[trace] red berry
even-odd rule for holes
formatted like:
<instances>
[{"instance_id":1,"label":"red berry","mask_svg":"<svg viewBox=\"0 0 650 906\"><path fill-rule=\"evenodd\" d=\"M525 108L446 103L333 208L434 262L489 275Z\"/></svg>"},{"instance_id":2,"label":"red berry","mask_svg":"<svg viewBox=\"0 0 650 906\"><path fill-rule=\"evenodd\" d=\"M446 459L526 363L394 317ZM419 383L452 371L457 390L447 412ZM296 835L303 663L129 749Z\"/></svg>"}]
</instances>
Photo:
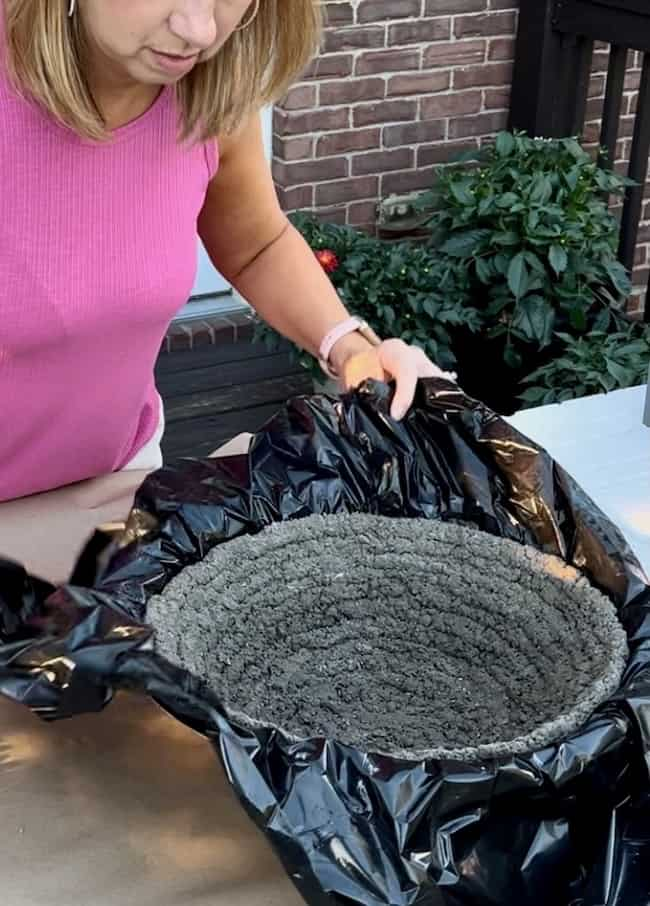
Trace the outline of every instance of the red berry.
<instances>
[{"instance_id":1,"label":"red berry","mask_svg":"<svg viewBox=\"0 0 650 906\"><path fill-rule=\"evenodd\" d=\"M337 270L340 263L335 253L329 249L325 249L314 252L315 256L323 268L326 273L330 274Z\"/></svg>"}]
</instances>

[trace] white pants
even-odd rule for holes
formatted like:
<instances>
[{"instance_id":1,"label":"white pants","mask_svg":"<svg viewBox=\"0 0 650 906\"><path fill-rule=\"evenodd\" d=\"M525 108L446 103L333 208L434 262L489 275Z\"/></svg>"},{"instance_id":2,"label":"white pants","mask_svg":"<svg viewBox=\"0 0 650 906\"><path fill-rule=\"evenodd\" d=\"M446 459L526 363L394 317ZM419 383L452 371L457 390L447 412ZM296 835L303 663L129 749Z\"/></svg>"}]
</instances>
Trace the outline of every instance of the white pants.
<instances>
[{"instance_id":1,"label":"white pants","mask_svg":"<svg viewBox=\"0 0 650 906\"><path fill-rule=\"evenodd\" d=\"M150 472L162 468L163 462L161 447L161 442L165 428L164 408L162 400L160 398L160 409L159 422L153 435L150 439L138 452L120 471L145 471Z\"/></svg>"}]
</instances>

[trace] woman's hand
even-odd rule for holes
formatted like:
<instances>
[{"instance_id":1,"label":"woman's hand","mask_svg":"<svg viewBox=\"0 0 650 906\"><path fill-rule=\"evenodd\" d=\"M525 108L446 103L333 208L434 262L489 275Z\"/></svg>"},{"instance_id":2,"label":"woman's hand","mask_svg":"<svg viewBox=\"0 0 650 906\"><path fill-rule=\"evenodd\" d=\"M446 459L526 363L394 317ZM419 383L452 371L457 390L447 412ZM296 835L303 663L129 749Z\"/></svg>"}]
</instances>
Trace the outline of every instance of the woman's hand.
<instances>
[{"instance_id":1,"label":"woman's hand","mask_svg":"<svg viewBox=\"0 0 650 906\"><path fill-rule=\"evenodd\" d=\"M385 340L379 347L373 347L363 341L366 347L349 350L346 356L343 350L333 349L333 362L338 358L337 369L345 389L353 389L368 379L383 381L395 381L396 389L391 408L391 416L398 421L405 416L413 401L418 380L422 378L440 377L453 381L457 380L455 374L443 371L434 364L420 348L407 345L404 341L397 339Z\"/></svg>"}]
</instances>

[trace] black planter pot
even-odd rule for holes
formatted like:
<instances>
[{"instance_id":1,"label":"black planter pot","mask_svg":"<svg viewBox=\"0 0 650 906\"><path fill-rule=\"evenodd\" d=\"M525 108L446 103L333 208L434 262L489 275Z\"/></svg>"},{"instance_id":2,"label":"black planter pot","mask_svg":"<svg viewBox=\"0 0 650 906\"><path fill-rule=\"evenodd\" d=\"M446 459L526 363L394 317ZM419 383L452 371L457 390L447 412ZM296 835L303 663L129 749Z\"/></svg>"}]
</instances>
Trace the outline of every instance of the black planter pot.
<instances>
[{"instance_id":1,"label":"black planter pot","mask_svg":"<svg viewBox=\"0 0 650 906\"><path fill-rule=\"evenodd\" d=\"M558 343L553 344L541 351L532 346L522 347L518 350L523 354L523 365L519 368L512 368L505 361L506 338L492 338L483 333L474 334L469 331L460 331L454 343L454 350L458 363L457 369L459 382L466 394L484 403L499 415L510 416L523 407L519 397L524 388L521 382L528 375L560 354L561 349Z\"/></svg>"}]
</instances>

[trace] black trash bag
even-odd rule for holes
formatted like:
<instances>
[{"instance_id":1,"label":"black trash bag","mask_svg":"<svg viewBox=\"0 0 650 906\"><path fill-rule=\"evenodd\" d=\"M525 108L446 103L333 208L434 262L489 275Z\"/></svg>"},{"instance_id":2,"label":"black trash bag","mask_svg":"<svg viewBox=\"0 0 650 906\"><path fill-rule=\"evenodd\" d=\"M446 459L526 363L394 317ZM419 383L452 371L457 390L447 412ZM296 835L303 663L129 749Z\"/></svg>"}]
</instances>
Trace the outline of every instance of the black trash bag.
<instances>
[{"instance_id":1,"label":"black trash bag","mask_svg":"<svg viewBox=\"0 0 650 906\"><path fill-rule=\"evenodd\" d=\"M389 389L372 383L340 402L323 397L294 399L256 436L250 454L219 461L188 461L150 476L139 493L126 532L115 543L97 536L81 558L74 583L50 594L11 565L0 565L1 631L0 690L50 720L103 707L116 687L145 691L173 715L210 738L243 805L273 845L309 906L646 906L650 897L650 591L647 578L617 529L548 454L451 384L435 379L421 385L414 409L402 424L388 418ZM196 679L154 654L146 618L146 601L186 565L201 559L211 547L276 521L323 514L359 511L398 517L452 518L558 555L581 570L616 603L629 638L631 656L620 690L574 736L529 756L469 765L456 762L411 763L360 752L331 740L290 741L278 731L238 727Z\"/></svg>"}]
</instances>

